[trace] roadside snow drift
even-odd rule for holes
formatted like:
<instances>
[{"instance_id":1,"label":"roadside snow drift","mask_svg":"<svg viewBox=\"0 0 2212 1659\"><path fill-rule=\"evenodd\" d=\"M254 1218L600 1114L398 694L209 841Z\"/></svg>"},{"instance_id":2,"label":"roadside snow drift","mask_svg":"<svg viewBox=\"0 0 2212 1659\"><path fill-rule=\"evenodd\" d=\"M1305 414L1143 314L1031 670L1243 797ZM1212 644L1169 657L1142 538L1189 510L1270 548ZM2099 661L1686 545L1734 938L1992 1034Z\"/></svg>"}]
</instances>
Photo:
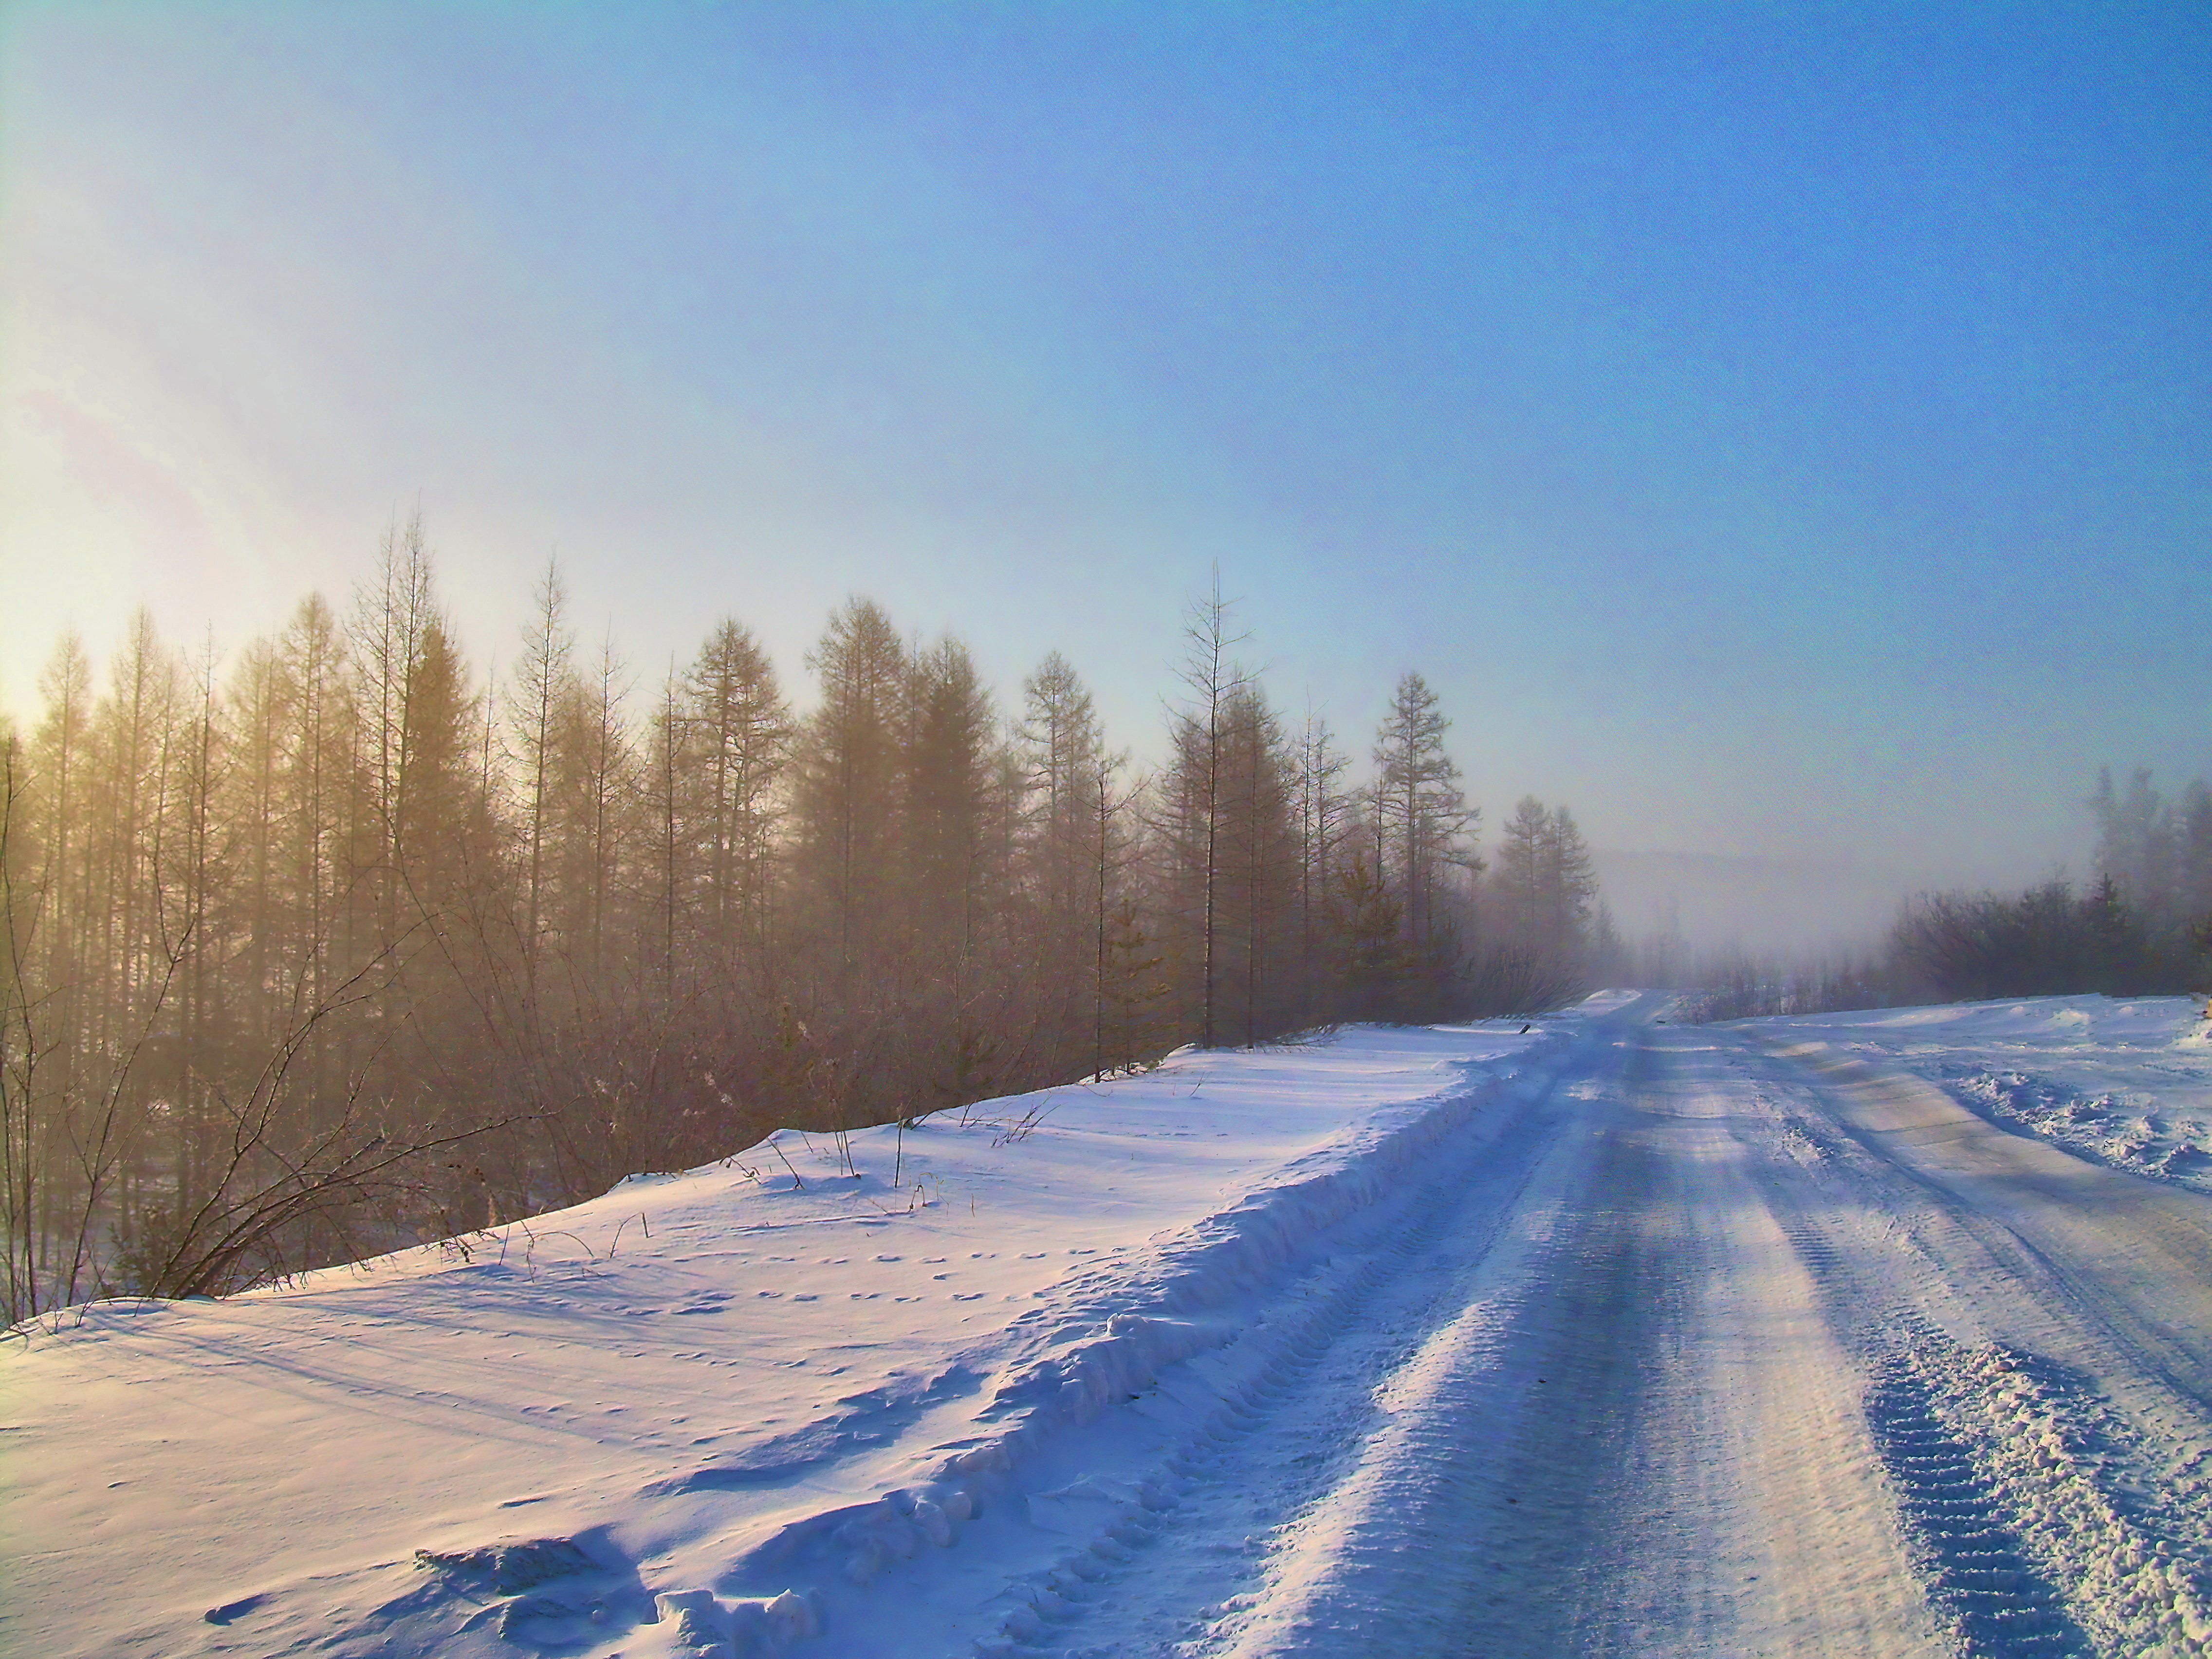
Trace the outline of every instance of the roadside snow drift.
<instances>
[{"instance_id":1,"label":"roadside snow drift","mask_svg":"<svg viewBox=\"0 0 2212 1659\"><path fill-rule=\"evenodd\" d=\"M784 1133L721 1164L680 1175L638 1176L575 1208L217 1303L100 1302L17 1334L0 1363L8 1554L0 1649L25 1655L762 1653L820 1642L823 1655L965 1652L976 1629L1019 1639L1070 1552L1106 1559L1142 1538L1179 1455L1238 1411L1238 1391L1300 1339L1299 1286L1326 1267L1333 1232L1357 1218L1377 1226L1427 1160L1480 1155L1485 1112L1540 1083L1583 1023L1571 1015L1538 1026L1349 1030L1310 1047L1181 1054L1149 1075L1047 1091L851 1136L849 1172L832 1138ZM1080 1468L1057 1468L1054 1452L1089 1427Z\"/></svg>"},{"instance_id":2,"label":"roadside snow drift","mask_svg":"<svg viewBox=\"0 0 2212 1659\"><path fill-rule=\"evenodd\" d=\"M2083 995L1743 1021L1738 1026L1816 1041L1911 1072L1940 1085L1969 1109L2002 1127L2045 1138L2087 1159L2212 1194L2212 1030L2200 997L2119 999Z\"/></svg>"}]
</instances>

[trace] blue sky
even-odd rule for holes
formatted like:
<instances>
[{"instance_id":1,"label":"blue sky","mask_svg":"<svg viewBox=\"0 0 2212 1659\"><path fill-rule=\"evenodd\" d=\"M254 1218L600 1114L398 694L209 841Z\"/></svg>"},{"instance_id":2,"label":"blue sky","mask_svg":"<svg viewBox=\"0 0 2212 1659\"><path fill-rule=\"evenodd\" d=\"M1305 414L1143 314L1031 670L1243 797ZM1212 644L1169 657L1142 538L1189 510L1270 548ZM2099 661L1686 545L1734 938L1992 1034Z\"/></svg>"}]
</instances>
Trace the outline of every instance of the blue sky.
<instances>
[{"instance_id":1,"label":"blue sky","mask_svg":"<svg viewBox=\"0 0 2212 1659\"><path fill-rule=\"evenodd\" d=\"M2094 768L2152 764L2171 782L2211 769L2212 15L2200 6L1558 5L222 5L170 3L0 8L0 700L20 711L64 626L104 653L142 599L173 639L238 645L319 586L342 602L391 516L420 500L473 659L510 656L532 577L557 545L587 637L609 628L647 686L726 611L760 631L803 702L802 653L845 594L873 593L908 628L963 633L1011 703L1023 673L1058 647L1097 688L1115 742L1155 753L1181 609L1217 562L1279 705L1317 703L1361 751L1398 673L1419 667L1443 694L1468 784L1493 826L1523 792L1571 805L1599 845L1859 860L1929 881L2016 881L2082 859Z\"/></svg>"}]
</instances>

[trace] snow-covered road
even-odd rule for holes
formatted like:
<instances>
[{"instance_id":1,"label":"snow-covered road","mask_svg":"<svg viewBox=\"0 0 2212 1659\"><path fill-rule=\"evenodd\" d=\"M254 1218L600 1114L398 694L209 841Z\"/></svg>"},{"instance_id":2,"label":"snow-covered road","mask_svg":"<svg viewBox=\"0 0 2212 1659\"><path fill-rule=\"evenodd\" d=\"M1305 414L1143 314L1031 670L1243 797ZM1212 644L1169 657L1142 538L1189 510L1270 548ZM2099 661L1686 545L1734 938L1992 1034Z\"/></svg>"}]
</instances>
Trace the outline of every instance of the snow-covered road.
<instances>
[{"instance_id":1,"label":"snow-covered road","mask_svg":"<svg viewBox=\"0 0 2212 1659\"><path fill-rule=\"evenodd\" d=\"M536 1226L526 1273L434 1252L222 1305L101 1310L26 1344L3 1372L9 1573L0 1648L43 1654L969 1655L2184 1654L2212 1651L2212 1199L2185 1182L2097 1164L1986 1116L1971 1042L1917 1037L1917 1073L1881 1046L1911 1016L1851 1034L1783 1021L1697 1030L1658 1022L1665 999L1612 995L1536 1030L1351 1031L1312 1049L1182 1056L1158 1073L909 1135L855 1138L861 1168L925 1167L903 1210L878 1177L836 1188L794 1144L804 1192L744 1164L637 1184ZM2179 1001L2123 1008L2131 1078L2155 1061L2201 1099L2212 1051ZM2095 1081L2095 1034L2075 1033L2066 1063Z\"/></svg>"},{"instance_id":2,"label":"snow-covered road","mask_svg":"<svg viewBox=\"0 0 2212 1659\"><path fill-rule=\"evenodd\" d=\"M1241 1571L1184 1565L1099 1595L1055 1636L1077 1652L1542 1654L2190 1653L2212 1636L2205 1593L2212 1555L2212 1207L2198 1194L2099 1168L1990 1126L1931 1086L1798 1043L1642 1023L1648 1004L1585 1046L1471 1181L1443 1177L1382 1284L1297 1378L1267 1393L1234 1443L1200 1460L1163 1530L1179 1564L1236 1558L1245 1539L1266 1544Z\"/></svg>"}]
</instances>

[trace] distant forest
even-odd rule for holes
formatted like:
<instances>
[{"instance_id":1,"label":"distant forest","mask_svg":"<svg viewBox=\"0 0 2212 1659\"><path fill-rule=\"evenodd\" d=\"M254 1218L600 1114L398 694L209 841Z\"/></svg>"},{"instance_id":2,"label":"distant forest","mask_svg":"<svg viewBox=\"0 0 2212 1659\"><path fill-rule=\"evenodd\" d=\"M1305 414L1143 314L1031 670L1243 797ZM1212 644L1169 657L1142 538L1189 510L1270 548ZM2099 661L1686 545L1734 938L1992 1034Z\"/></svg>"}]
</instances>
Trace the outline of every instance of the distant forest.
<instances>
[{"instance_id":1,"label":"distant forest","mask_svg":"<svg viewBox=\"0 0 2212 1659\"><path fill-rule=\"evenodd\" d=\"M2086 803L2097 830L2094 879L2081 889L2057 877L2016 894L1958 892L1918 894L1907 901L1880 949L1856 960L1790 964L1739 961L1705 964L1689 1013L1707 1020L1852 1008L2089 993L2128 995L2212 992L2212 792L2200 778L2171 800L2154 786L2151 771L2136 769L2125 793L2116 790L2107 768Z\"/></svg>"},{"instance_id":2,"label":"distant forest","mask_svg":"<svg viewBox=\"0 0 2212 1659\"><path fill-rule=\"evenodd\" d=\"M0 1066L8 1322L100 1293L217 1294L294 1271L574 1202L635 1171L679 1169L735 1152L784 1125L830 1134L1148 1063L1179 1043L1253 1044L1343 1019L1433 1020L1532 1010L1563 1000L1619 952L1571 813L1522 799L1486 866L1436 693L1408 672L1359 769L1322 719L1286 717L1240 659L1232 607L1214 591L1189 607L1163 765L1140 775L1108 742L1083 683L1055 652L1001 711L959 639L909 640L867 599L837 609L807 659L816 699L800 712L745 626L717 622L692 659L640 695L614 650L580 651L556 566L538 585L514 665L496 686L475 680L443 610L421 517L386 533L374 571L343 612L318 595L228 662L168 649L143 612L101 674L74 636L46 667L32 729L0 723Z\"/></svg>"}]
</instances>

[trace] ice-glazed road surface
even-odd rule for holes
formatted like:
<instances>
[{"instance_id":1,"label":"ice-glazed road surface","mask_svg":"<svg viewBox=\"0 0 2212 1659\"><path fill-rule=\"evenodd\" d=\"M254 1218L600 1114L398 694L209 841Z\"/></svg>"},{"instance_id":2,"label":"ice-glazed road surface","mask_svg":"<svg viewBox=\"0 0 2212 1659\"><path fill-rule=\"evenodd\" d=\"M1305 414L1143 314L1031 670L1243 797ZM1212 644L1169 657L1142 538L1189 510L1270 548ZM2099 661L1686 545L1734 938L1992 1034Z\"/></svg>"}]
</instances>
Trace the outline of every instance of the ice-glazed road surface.
<instances>
[{"instance_id":1,"label":"ice-glazed road surface","mask_svg":"<svg viewBox=\"0 0 2212 1659\"><path fill-rule=\"evenodd\" d=\"M1612 994L1541 1026L1346 1033L1303 1050L1181 1056L1159 1073L858 1148L864 1166L921 1158L928 1174L905 1210L866 1181L839 1196L796 1146L803 1191L744 1165L636 1186L538 1224L526 1275L446 1258L208 1310L107 1310L32 1340L0 1381L0 1451L20 1474L0 1512L16 1592L0 1611L0 1649L44 1654L926 1656L2181 1655L2212 1652L2212 1199L2188 1183L2092 1160L1982 1110L1892 1054L1785 1021L1698 1029L1664 1023L1665 998ZM2201 1098L2212 1048L2179 1001L2141 1015L2116 1066L2163 1066ZM2085 1039L2068 1049L2069 1077L2094 1085L2100 1058ZM556 1228L584 1256L550 1260Z\"/></svg>"}]
</instances>

